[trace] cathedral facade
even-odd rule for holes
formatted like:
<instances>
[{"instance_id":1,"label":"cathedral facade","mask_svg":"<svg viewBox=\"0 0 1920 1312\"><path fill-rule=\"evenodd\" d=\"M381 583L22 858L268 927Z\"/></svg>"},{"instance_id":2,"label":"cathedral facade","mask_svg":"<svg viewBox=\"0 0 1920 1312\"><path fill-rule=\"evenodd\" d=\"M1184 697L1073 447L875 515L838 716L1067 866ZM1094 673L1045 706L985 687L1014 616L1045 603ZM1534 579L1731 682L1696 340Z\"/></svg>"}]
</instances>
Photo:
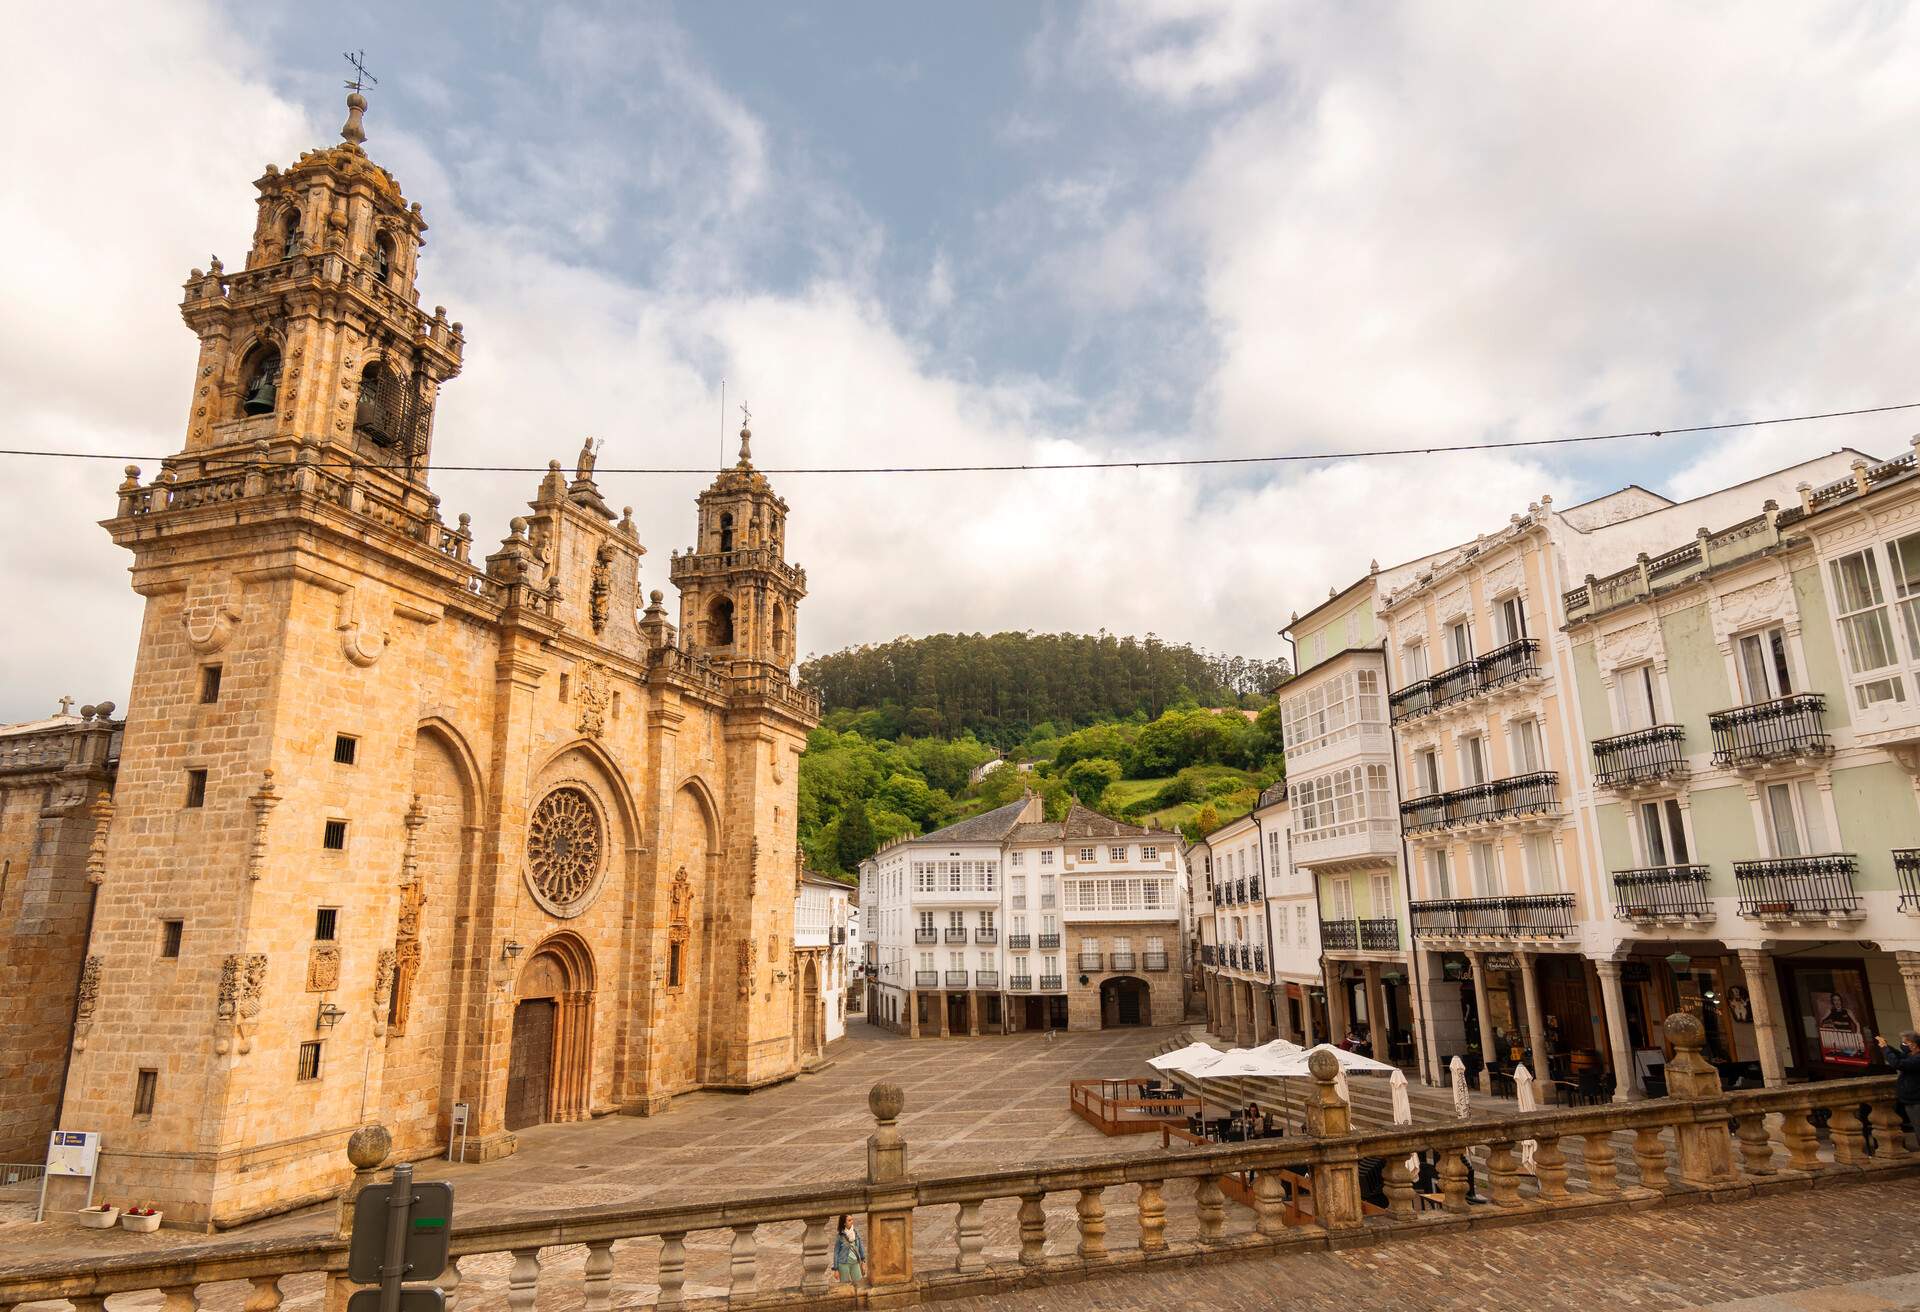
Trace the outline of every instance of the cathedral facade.
<instances>
[{"instance_id":1,"label":"cathedral facade","mask_svg":"<svg viewBox=\"0 0 1920 1312\"><path fill-rule=\"evenodd\" d=\"M128 552L145 611L111 801L93 804L93 900L59 1125L103 1133L100 1193L154 1202L174 1221L226 1226L328 1195L343 1182L345 1138L364 1123L386 1124L400 1158L441 1152L462 1106L469 1159L510 1154L520 1127L615 1112L654 1113L690 1089L747 1090L791 1076L805 1059L794 954L797 762L819 706L790 679L805 573L785 560L786 504L753 467L745 429L739 460L698 497L698 539L669 559L679 616L639 585L642 544L634 522L602 501L590 443L569 472L555 460L495 551L475 545L466 515L446 524L427 480L437 393L461 369L462 325L418 308L415 275L426 222L362 148L364 100L355 92L341 141L260 178L255 238L242 270L194 270L181 309L200 342L184 448L148 480L130 466L106 529Z\"/></svg>"}]
</instances>

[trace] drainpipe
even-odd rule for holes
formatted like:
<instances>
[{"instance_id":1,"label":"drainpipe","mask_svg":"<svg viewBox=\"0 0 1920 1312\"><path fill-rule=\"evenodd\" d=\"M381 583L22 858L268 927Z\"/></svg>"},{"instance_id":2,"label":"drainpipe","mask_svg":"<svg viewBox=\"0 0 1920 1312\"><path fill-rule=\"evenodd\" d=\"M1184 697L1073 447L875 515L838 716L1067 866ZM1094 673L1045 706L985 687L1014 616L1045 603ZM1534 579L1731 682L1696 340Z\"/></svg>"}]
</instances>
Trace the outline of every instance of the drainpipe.
<instances>
[{"instance_id":1,"label":"drainpipe","mask_svg":"<svg viewBox=\"0 0 1920 1312\"><path fill-rule=\"evenodd\" d=\"M1435 1039L1426 1015L1420 951L1413 933L1411 921L1413 894L1411 851L1402 825L1400 843L1404 899L1408 912L1407 935L1408 939L1409 993L1415 1030L1423 1060L1423 1081L1430 1085L1441 1085L1440 1064ZM1384 643L1381 649L1383 695L1388 705L1392 771L1396 799L1404 797L1398 750L1398 739L1391 726L1391 698L1394 693L1390 658Z\"/></svg>"}]
</instances>

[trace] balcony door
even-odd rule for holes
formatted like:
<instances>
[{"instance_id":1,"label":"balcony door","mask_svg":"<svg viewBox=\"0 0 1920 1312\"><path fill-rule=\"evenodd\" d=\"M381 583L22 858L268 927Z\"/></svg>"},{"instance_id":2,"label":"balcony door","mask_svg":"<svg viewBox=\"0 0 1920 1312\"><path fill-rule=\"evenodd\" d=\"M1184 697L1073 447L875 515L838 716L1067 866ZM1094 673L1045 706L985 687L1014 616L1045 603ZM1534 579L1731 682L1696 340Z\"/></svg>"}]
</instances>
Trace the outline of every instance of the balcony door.
<instances>
[{"instance_id":1,"label":"balcony door","mask_svg":"<svg viewBox=\"0 0 1920 1312\"><path fill-rule=\"evenodd\" d=\"M1737 640L1738 665L1744 702L1750 705L1785 697L1793 692L1784 628L1777 626L1760 632L1742 635Z\"/></svg>"},{"instance_id":2,"label":"balcony door","mask_svg":"<svg viewBox=\"0 0 1920 1312\"><path fill-rule=\"evenodd\" d=\"M1690 865L1689 849L1680 806L1677 799L1668 798L1663 800L1642 802L1639 807L1639 818L1646 864L1651 867Z\"/></svg>"},{"instance_id":3,"label":"balcony door","mask_svg":"<svg viewBox=\"0 0 1920 1312\"><path fill-rule=\"evenodd\" d=\"M1461 738L1459 749L1463 784L1468 786L1486 783L1488 779L1484 736L1477 734Z\"/></svg>"},{"instance_id":4,"label":"balcony door","mask_svg":"<svg viewBox=\"0 0 1920 1312\"><path fill-rule=\"evenodd\" d=\"M1511 753L1515 774L1531 774L1543 771L1546 767L1538 719L1529 718L1513 722L1509 732Z\"/></svg>"},{"instance_id":5,"label":"balcony door","mask_svg":"<svg viewBox=\"0 0 1920 1312\"><path fill-rule=\"evenodd\" d=\"M1436 900L1447 900L1453 898L1448 850L1444 848L1429 849L1426 855L1428 890L1430 897Z\"/></svg>"},{"instance_id":6,"label":"balcony door","mask_svg":"<svg viewBox=\"0 0 1920 1312\"><path fill-rule=\"evenodd\" d=\"M1479 897L1495 897L1501 894L1501 887L1498 852L1492 842L1475 842L1471 849L1475 895Z\"/></svg>"},{"instance_id":7,"label":"balcony door","mask_svg":"<svg viewBox=\"0 0 1920 1312\"><path fill-rule=\"evenodd\" d=\"M1815 782L1810 778L1788 782L1770 783L1766 786L1765 799L1768 828L1774 855L1778 857L1795 857L1819 854L1831 850L1824 808Z\"/></svg>"},{"instance_id":8,"label":"balcony door","mask_svg":"<svg viewBox=\"0 0 1920 1312\"><path fill-rule=\"evenodd\" d=\"M1616 671L1614 678L1614 712L1617 732L1624 733L1652 727L1658 720L1654 667L1650 662Z\"/></svg>"},{"instance_id":9,"label":"balcony door","mask_svg":"<svg viewBox=\"0 0 1920 1312\"><path fill-rule=\"evenodd\" d=\"M1497 600L1494 605L1494 622L1497 646L1503 646L1522 640L1527 636L1524 600L1516 593Z\"/></svg>"},{"instance_id":10,"label":"balcony door","mask_svg":"<svg viewBox=\"0 0 1920 1312\"><path fill-rule=\"evenodd\" d=\"M1430 748L1418 750L1415 756L1415 774L1421 797L1441 792L1441 780L1437 750Z\"/></svg>"},{"instance_id":11,"label":"balcony door","mask_svg":"<svg viewBox=\"0 0 1920 1312\"><path fill-rule=\"evenodd\" d=\"M1427 678L1430 672L1425 642L1414 642L1405 646L1403 653L1404 683L1409 686Z\"/></svg>"},{"instance_id":12,"label":"balcony door","mask_svg":"<svg viewBox=\"0 0 1920 1312\"><path fill-rule=\"evenodd\" d=\"M1329 881L1328 888L1332 919L1339 921L1347 921L1353 919L1353 902L1351 882L1349 878L1338 878Z\"/></svg>"},{"instance_id":13,"label":"balcony door","mask_svg":"<svg viewBox=\"0 0 1920 1312\"><path fill-rule=\"evenodd\" d=\"M1474 657L1471 622L1468 618L1450 623L1447 627L1447 634L1449 665L1454 666L1465 663Z\"/></svg>"}]
</instances>

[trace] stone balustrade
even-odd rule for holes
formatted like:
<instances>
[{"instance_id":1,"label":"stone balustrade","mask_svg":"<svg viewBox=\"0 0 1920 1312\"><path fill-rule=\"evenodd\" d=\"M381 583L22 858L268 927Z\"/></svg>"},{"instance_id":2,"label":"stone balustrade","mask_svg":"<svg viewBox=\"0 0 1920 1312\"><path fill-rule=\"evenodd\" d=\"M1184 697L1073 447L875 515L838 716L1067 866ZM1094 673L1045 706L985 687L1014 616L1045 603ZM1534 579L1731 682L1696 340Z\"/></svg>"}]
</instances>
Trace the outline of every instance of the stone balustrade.
<instances>
[{"instance_id":1,"label":"stone balustrade","mask_svg":"<svg viewBox=\"0 0 1920 1312\"><path fill-rule=\"evenodd\" d=\"M622 1270L620 1306L826 1307L897 1306L1151 1268L1401 1238L1468 1225L1545 1221L1603 1210L1825 1185L1920 1164L1904 1147L1890 1077L1725 1093L1701 1054L1701 1023L1683 1012L1668 1019L1670 1096L1656 1100L1400 1127L1354 1135L1330 1054L1314 1058L1305 1136L1233 1145L1174 1146L1154 1154L962 1174L910 1175L897 1086L877 1085L868 1099L876 1119L864 1178L699 1204L558 1209L522 1219L458 1220L450 1241L456 1261L439 1282L451 1307L611 1309L616 1268ZM0 1276L0 1310L39 1300L68 1300L78 1312L102 1312L109 1297L160 1292L164 1312L194 1312L217 1295L252 1312L275 1312L289 1280L326 1281L329 1308L347 1292L343 1238L211 1242L90 1261L34 1264ZM863 1214L870 1282L854 1297L830 1277L835 1218ZM1385 1205L1362 1199L1362 1159L1382 1163ZM1407 1162L1411 1154L1437 1154L1436 1178L1422 1195ZM988 1212L1016 1223L1017 1238L988 1253ZM946 1257L915 1248L915 1229L952 1237ZM1048 1200L1073 1208L1069 1234L1049 1222ZM699 1284L689 1290L689 1236L700 1235ZM352 1193L373 1179L378 1160L363 1157Z\"/></svg>"}]
</instances>

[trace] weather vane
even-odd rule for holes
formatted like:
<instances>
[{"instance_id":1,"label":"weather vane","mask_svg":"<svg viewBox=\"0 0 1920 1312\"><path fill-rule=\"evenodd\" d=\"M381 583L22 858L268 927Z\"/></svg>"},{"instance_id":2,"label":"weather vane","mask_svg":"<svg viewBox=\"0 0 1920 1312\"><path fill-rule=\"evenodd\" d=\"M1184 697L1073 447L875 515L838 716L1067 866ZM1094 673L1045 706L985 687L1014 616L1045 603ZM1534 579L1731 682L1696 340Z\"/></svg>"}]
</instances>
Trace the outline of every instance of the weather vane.
<instances>
[{"instance_id":1,"label":"weather vane","mask_svg":"<svg viewBox=\"0 0 1920 1312\"><path fill-rule=\"evenodd\" d=\"M750 423L751 415L749 410L747 404L743 402L740 407L743 416L742 421L743 427L747 427Z\"/></svg>"},{"instance_id":2,"label":"weather vane","mask_svg":"<svg viewBox=\"0 0 1920 1312\"><path fill-rule=\"evenodd\" d=\"M364 62L364 49L358 51L344 53L343 57L355 70L356 74L355 78L344 83L347 89L357 92L363 90L363 83L378 84L378 79L368 72Z\"/></svg>"}]
</instances>

